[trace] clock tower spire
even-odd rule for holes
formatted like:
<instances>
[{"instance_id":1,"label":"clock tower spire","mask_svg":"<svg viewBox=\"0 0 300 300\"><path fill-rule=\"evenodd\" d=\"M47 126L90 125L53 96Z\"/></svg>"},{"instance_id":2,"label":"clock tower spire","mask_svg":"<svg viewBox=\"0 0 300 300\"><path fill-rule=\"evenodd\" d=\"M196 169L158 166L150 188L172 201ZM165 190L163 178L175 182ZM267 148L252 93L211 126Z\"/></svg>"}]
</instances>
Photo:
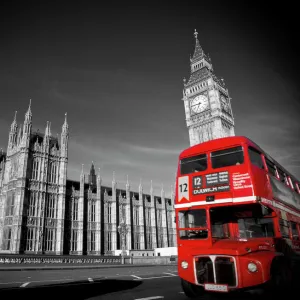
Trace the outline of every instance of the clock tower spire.
<instances>
[{"instance_id":1,"label":"clock tower spire","mask_svg":"<svg viewBox=\"0 0 300 300\"><path fill-rule=\"evenodd\" d=\"M205 54L198 40L198 34L195 28L194 37L195 35L195 46L194 53L190 60L191 73L188 81L184 80L183 98L186 117L186 121L189 132L190 144L191 146L210 140L228 136L234 136L234 120L228 90L226 87L223 79L219 79L214 73L213 67L209 56Z\"/></svg>"}]
</instances>

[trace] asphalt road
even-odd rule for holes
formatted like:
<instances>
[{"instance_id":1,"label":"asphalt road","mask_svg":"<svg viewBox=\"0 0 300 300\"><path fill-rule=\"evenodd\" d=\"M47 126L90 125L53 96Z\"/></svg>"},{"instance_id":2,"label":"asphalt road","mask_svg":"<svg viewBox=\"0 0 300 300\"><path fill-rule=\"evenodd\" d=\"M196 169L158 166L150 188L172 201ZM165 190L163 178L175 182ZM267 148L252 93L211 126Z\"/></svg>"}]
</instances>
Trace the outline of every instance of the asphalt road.
<instances>
[{"instance_id":1,"label":"asphalt road","mask_svg":"<svg viewBox=\"0 0 300 300\"><path fill-rule=\"evenodd\" d=\"M37 299L41 300L50 299L57 300L61 299L92 300L100 299L107 300L154 300L158 299L175 300L187 300L181 288L176 266L148 266L146 267L107 268L91 269L55 270L34 270L12 271L0 271L0 299L28 299L33 300ZM236 294L234 295L224 295L226 299L237 300L257 300L261 299L266 300L266 297L261 297L257 295L245 294ZM210 296L204 298L213 300L219 297Z\"/></svg>"}]
</instances>

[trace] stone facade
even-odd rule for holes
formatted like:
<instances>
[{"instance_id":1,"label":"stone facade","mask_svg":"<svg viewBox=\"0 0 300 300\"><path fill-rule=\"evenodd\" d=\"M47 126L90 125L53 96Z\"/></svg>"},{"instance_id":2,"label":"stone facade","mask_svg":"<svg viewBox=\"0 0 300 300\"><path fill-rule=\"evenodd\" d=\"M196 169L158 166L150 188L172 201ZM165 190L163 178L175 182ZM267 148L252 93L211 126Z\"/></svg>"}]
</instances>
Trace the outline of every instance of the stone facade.
<instances>
[{"instance_id":1,"label":"stone facade","mask_svg":"<svg viewBox=\"0 0 300 300\"><path fill-rule=\"evenodd\" d=\"M131 191L128 179L124 189L118 187L114 173L111 187L103 186L100 171L96 174L93 162L88 176L82 169L79 181L67 180L68 146L69 132L66 114L60 138L51 136L51 123L48 122L44 134L32 131L32 117L30 104L25 116L24 124L19 127L15 116L10 129L7 152L0 151L0 253L9 253L18 254L23 253L40 254L113 255L116 249L121 249L122 240L125 251L153 249L158 246L162 247L175 246L176 242L174 216L174 195L172 187L171 199L165 198L162 186L160 197L154 195L152 185L149 194L144 194L141 181L138 192Z\"/></svg>"},{"instance_id":2,"label":"stone facade","mask_svg":"<svg viewBox=\"0 0 300 300\"><path fill-rule=\"evenodd\" d=\"M223 79L218 79L214 72L210 57L203 52L197 37L198 34L195 29L195 47L193 56L190 60L191 73L188 81L184 80L183 98L187 125L189 133L190 145L192 146L207 141L228 136L234 136L234 120L228 90L226 87Z\"/></svg>"}]
</instances>

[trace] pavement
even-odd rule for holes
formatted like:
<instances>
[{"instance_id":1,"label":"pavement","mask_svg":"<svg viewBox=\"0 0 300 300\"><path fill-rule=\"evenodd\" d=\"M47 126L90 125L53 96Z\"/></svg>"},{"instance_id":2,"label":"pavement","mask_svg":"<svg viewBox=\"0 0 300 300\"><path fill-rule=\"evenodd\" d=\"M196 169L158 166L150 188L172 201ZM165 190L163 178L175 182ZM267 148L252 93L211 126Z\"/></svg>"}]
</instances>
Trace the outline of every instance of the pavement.
<instances>
[{"instance_id":1,"label":"pavement","mask_svg":"<svg viewBox=\"0 0 300 300\"><path fill-rule=\"evenodd\" d=\"M62 264L56 263L58 264L0 264L0 271L11 271L34 270L48 270L71 269L87 269L110 268L122 268L143 267L147 267L156 266L158 265L150 264L71 264L65 265L67 264ZM177 264L162 264L159 266L177 266Z\"/></svg>"}]
</instances>

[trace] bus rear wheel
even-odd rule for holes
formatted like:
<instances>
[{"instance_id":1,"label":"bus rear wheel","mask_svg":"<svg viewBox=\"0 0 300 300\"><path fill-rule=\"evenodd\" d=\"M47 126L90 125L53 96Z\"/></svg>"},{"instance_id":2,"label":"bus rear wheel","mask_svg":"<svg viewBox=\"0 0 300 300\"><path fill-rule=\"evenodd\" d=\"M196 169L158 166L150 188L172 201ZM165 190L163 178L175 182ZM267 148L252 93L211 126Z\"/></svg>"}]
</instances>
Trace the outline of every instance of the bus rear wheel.
<instances>
[{"instance_id":1,"label":"bus rear wheel","mask_svg":"<svg viewBox=\"0 0 300 300\"><path fill-rule=\"evenodd\" d=\"M183 279L181 279L181 285L184 292L187 297L192 298L196 298L201 299L204 294L205 293L203 288L194 284L191 283Z\"/></svg>"}]
</instances>

